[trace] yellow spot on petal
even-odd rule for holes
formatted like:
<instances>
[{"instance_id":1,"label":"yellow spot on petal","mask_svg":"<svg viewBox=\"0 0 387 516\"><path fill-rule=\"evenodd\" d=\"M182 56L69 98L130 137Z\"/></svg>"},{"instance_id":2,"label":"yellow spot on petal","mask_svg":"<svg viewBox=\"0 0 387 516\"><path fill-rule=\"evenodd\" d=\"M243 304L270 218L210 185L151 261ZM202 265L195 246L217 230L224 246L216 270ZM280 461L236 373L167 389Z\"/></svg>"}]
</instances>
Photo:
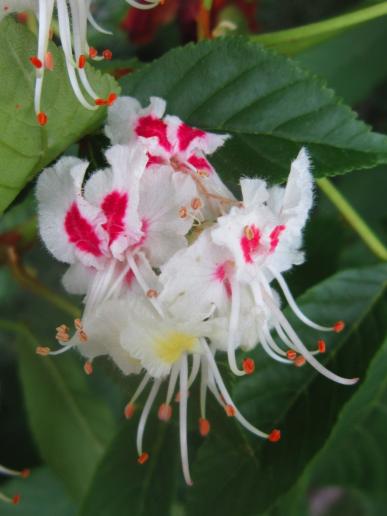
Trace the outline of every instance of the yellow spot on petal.
<instances>
[{"instance_id":1,"label":"yellow spot on petal","mask_svg":"<svg viewBox=\"0 0 387 516\"><path fill-rule=\"evenodd\" d=\"M172 332L164 337L157 340L156 345L156 355L163 361L172 364L179 360L184 352L192 352L198 343L198 338L191 335L179 332Z\"/></svg>"}]
</instances>

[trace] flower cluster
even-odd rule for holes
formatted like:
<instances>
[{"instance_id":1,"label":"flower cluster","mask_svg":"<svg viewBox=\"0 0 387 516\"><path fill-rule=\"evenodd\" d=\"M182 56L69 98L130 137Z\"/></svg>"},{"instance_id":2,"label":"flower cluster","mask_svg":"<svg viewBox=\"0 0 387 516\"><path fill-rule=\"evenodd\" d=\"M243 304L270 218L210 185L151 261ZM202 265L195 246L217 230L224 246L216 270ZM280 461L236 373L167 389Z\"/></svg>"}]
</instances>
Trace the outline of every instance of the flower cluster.
<instances>
[{"instance_id":1,"label":"flower cluster","mask_svg":"<svg viewBox=\"0 0 387 516\"><path fill-rule=\"evenodd\" d=\"M191 484L187 446L187 401L190 387L200 374L200 434L205 437L211 429L206 410L206 395L209 390L229 416L234 417L253 434L273 442L281 438L278 428L264 433L248 422L235 405L223 380L215 359L216 353L227 352L230 369L237 375L254 373L254 361L247 357L239 365L236 349L250 350L259 345L276 361L300 367L307 362L327 377L342 384L353 384L357 380L342 378L329 371L316 359L316 354L325 352L325 341L319 340L315 350L308 350L282 312L279 297L271 285L275 279L295 314L306 324L319 331L342 331L344 324L341 320L330 327L320 326L307 318L297 306L282 274L304 259L301 251L302 233L313 199L313 183L307 151L302 149L292 164L286 187L270 187L261 179L241 178L242 200L237 200L220 178L207 157L225 143L228 136L209 133L187 125L175 116L165 115L165 100L151 97L149 106L144 108L133 98L121 97L109 110L105 131L112 145L106 152L108 167L93 174L85 180L88 163L72 157L64 157L40 175L37 188L41 237L56 259L71 265L62 279L67 292L85 295L83 317L75 321L74 335L65 324L57 328L58 350L42 347L36 351L42 355L55 355L76 348L85 359L85 372L91 374L94 357L108 355L125 375L134 374L143 375L138 388L124 410L126 417L132 417L139 397L149 385L149 393L140 417L137 435L138 462L145 463L149 456L143 449L143 436L148 415L162 385L166 383L164 402L159 406L158 417L167 422L172 416L172 398L178 398L182 466L186 483Z\"/></svg>"},{"instance_id":2,"label":"flower cluster","mask_svg":"<svg viewBox=\"0 0 387 516\"><path fill-rule=\"evenodd\" d=\"M4 475L8 477L17 477L26 478L30 475L30 471L27 469L20 471L14 470L1 465L0 466L0 475ZM4 502L16 505L20 502L20 495L17 494L11 497L6 495L0 491L0 500Z\"/></svg>"},{"instance_id":3,"label":"flower cluster","mask_svg":"<svg viewBox=\"0 0 387 516\"><path fill-rule=\"evenodd\" d=\"M88 22L97 30L103 33L110 34L98 25L92 15L90 8L91 0L0 0L0 22L4 16L14 12L31 11L35 13L39 25L37 54L29 56L30 63L34 67L36 72L34 106L38 123L43 126L48 122L47 114L41 108L41 101L44 75L46 71L53 71L55 67L54 58L48 47L51 31L51 26L55 5L60 38L69 80L74 93L78 100L86 109L94 110L103 105L110 105L115 101L116 93L110 93L107 99L102 98L95 92L88 79L85 67L88 58L95 60L105 59L110 60L112 56L111 50L105 49L100 56L96 49L88 45L87 38L87 26Z\"/></svg>"}]
</instances>

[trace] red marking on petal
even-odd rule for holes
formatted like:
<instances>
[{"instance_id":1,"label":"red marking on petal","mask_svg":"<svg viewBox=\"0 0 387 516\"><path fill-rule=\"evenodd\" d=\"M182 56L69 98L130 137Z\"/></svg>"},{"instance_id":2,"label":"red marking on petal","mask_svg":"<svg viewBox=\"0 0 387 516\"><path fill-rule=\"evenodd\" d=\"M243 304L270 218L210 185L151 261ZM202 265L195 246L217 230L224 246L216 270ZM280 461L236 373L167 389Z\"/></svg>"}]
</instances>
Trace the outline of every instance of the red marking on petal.
<instances>
[{"instance_id":1,"label":"red marking on petal","mask_svg":"<svg viewBox=\"0 0 387 516\"><path fill-rule=\"evenodd\" d=\"M107 220L101 227L109 234L109 246L123 233L125 228L124 219L128 205L128 195L126 192L122 193L114 191L106 195L101 205L101 208Z\"/></svg>"},{"instance_id":2,"label":"red marking on petal","mask_svg":"<svg viewBox=\"0 0 387 516\"><path fill-rule=\"evenodd\" d=\"M41 69L43 66L43 64L41 60L36 56L31 56L29 59L32 65L37 69Z\"/></svg>"},{"instance_id":3,"label":"red marking on petal","mask_svg":"<svg viewBox=\"0 0 387 516\"><path fill-rule=\"evenodd\" d=\"M64 227L68 237L69 242L75 245L79 250L97 257L102 255L100 248L100 241L92 226L81 214L75 201L71 206L66 215L64 223Z\"/></svg>"},{"instance_id":4,"label":"red marking on petal","mask_svg":"<svg viewBox=\"0 0 387 516\"><path fill-rule=\"evenodd\" d=\"M94 47L90 47L89 50L89 56L90 58L94 58L96 57L98 53L96 49Z\"/></svg>"},{"instance_id":5,"label":"red marking on petal","mask_svg":"<svg viewBox=\"0 0 387 516\"><path fill-rule=\"evenodd\" d=\"M333 325L332 329L335 333L339 333L344 330L345 326L345 322L341 320L339 321L338 321Z\"/></svg>"},{"instance_id":6,"label":"red marking on petal","mask_svg":"<svg viewBox=\"0 0 387 516\"><path fill-rule=\"evenodd\" d=\"M16 505L19 504L21 498L19 494L12 496L12 504Z\"/></svg>"},{"instance_id":7,"label":"red marking on petal","mask_svg":"<svg viewBox=\"0 0 387 516\"><path fill-rule=\"evenodd\" d=\"M45 55L44 64L45 68L51 71L54 69L54 60L52 52L48 51Z\"/></svg>"},{"instance_id":8,"label":"red marking on petal","mask_svg":"<svg viewBox=\"0 0 387 516\"><path fill-rule=\"evenodd\" d=\"M104 58L106 60L111 60L113 55L111 51L112 50L106 49L102 52L103 59Z\"/></svg>"},{"instance_id":9,"label":"red marking on petal","mask_svg":"<svg viewBox=\"0 0 387 516\"><path fill-rule=\"evenodd\" d=\"M172 148L171 144L167 137L167 124L161 119L151 115L147 115L138 119L135 129L136 135L147 138L154 137L158 137L159 143L166 151L170 152Z\"/></svg>"},{"instance_id":10,"label":"red marking on petal","mask_svg":"<svg viewBox=\"0 0 387 516\"><path fill-rule=\"evenodd\" d=\"M129 403L125 406L124 413L126 419L130 419L134 414L135 410L135 405L131 403Z\"/></svg>"},{"instance_id":11,"label":"red marking on petal","mask_svg":"<svg viewBox=\"0 0 387 516\"><path fill-rule=\"evenodd\" d=\"M207 436L210 431L210 423L207 419L203 418L199 418L199 432L202 437L203 437Z\"/></svg>"},{"instance_id":12,"label":"red marking on petal","mask_svg":"<svg viewBox=\"0 0 387 516\"><path fill-rule=\"evenodd\" d=\"M172 416L172 409L171 405L164 403L160 405L158 412L158 417L161 421L165 421L166 422L170 420Z\"/></svg>"},{"instance_id":13,"label":"red marking on petal","mask_svg":"<svg viewBox=\"0 0 387 516\"><path fill-rule=\"evenodd\" d=\"M326 344L324 340L323 339L319 339L317 343L318 347L318 351L321 353L325 353L326 351Z\"/></svg>"},{"instance_id":14,"label":"red marking on petal","mask_svg":"<svg viewBox=\"0 0 387 516\"><path fill-rule=\"evenodd\" d=\"M281 434L280 430L276 429L273 429L271 433L269 434L268 439L271 442L278 442L281 438Z\"/></svg>"},{"instance_id":15,"label":"red marking on petal","mask_svg":"<svg viewBox=\"0 0 387 516\"><path fill-rule=\"evenodd\" d=\"M252 254L256 252L259 246L260 240L260 233L255 225L253 225L244 227L244 234L240 240L240 244L244 257L246 263L253 263Z\"/></svg>"},{"instance_id":16,"label":"red marking on petal","mask_svg":"<svg viewBox=\"0 0 387 516\"><path fill-rule=\"evenodd\" d=\"M251 374L255 371L255 364L254 360L249 357L248 357L243 360L243 370L244 370L246 374L250 375Z\"/></svg>"},{"instance_id":17,"label":"red marking on petal","mask_svg":"<svg viewBox=\"0 0 387 516\"><path fill-rule=\"evenodd\" d=\"M212 173L212 168L210 164L207 159L204 158L204 157L193 154L186 160L194 167L199 171L204 171L208 173L208 174Z\"/></svg>"},{"instance_id":18,"label":"red marking on petal","mask_svg":"<svg viewBox=\"0 0 387 516\"><path fill-rule=\"evenodd\" d=\"M30 471L29 469L23 469L20 473L21 478L27 478L29 477L31 472Z\"/></svg>"},{"instance_id":19,"label":"red marking on petal","mask_svg":"<svg viewBox=\"0 0 387 516\"><path fill-rule=\"evenodd\" d=\"M48 119L47 115L43 112L39 112L36 116L38 123L41 126L45 126L47 123Z\"/></svg>"},{"instance_id":20,"label":"red marking on petal","mask_svg":"<svg viewBox=\"0 0 387 516\"><path fill-rule=\"evenodd\" d=\"M236 412L236 410L234 406L228 404L224 406L225 410L225 411L227 415L227 416L231 417L235 416Z\"/></svg>"},{"instance_id":21,"label":"red marking on petal","mask_svg":"<svg viewBox=\"0 0 387 516\"><path fill-rule=\"evenodd\" d=\"M232 290L231 283L228 277L229 272L231 265L230 261L226 261L223 263L218 265L215 270L214 273L214 279L222 283L223 283L224 286L228 297L231 297L232 293Z\"/></svg>"},{"instance_id":22,"label":"red marking on petal","mask_svg":"<svg viewBox=\"0 0 387 516\"><path fill-rule=\"evenodd\" d=\"M143 464L147 462L149 458L149 454L146 452L144 452L138 457L137 462L142 465Z\"/></svg>"},{"instance_id":23,"label":"red marking on petal","mask_svg":"<svg viewBox=\"0 0 387 516\"><path fill-rule=\"evenodd\" d=\"M125 276L125 281L128 287L130 287L131 286L133 281L135 277L133 271L130 269Z\"/></svg>"},{"instance_id":24,"label":"red marking on petal","mask_svg":"<svg viewBox=\"0 0 387 516\"><path fill-rule=\"evenodd\" d=\"M222 282L224 281L226 275L225 264L221 264L219 265L218 265L214 273L215 278L219 281Z\"/></svg>"},{"instance_id":25,"label":"red marking on petal","mask_svg":"<svg viewBox=\"0 0 387 516\"><path fill-rule=\"evenodd\" d=\"M184 151L188 148L192 141L196 139L205 137L206 133L198 128L191 127L183 123L179 125L177 132L177 136L179 144L179 150Z\"/></svg>"},{"instance_id":26,"label":"red marking on petal","mask_svg":"<svg viewBox=\"0 0 387 516\"><path fill-rule=\"evenodd\" d=\"M165 160L160 156L158 156L152 155L148 153L147 155L148 157L148 161L146 166L149 167L153 165L157 165L164 164L165 162Z\"/></svg>"},{"instance_id":27,"label":"red marking on petal","mask_svg":"<svg viewBox=\"0 0 387 516\"><path fill-rule=\"evenodd\" d=\"M277 225L270 234L270 248L269 252L273 252L276 248L279 242L279 238L281 233L286 229L285 225Z\"/></svg>"},{"instance_id":28,"label":"red marking on petal","mask_svg":"<svg viewBox=\"0 0 387 516\"><path fill-rule=\"evenodd\" d=\"M86 56L83 54L81 54L78 59L78 68L83 69L85 67L86 63Z\"/></svg>"}]
</instances>

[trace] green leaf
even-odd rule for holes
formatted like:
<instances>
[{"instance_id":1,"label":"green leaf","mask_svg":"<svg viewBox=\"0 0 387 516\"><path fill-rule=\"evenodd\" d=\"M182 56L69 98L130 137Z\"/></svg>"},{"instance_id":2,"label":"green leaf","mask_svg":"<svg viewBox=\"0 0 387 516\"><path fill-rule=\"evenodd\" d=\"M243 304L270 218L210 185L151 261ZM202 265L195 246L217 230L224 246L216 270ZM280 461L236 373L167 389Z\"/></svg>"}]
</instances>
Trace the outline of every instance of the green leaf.
<instances>
[{"instance_id":1,"label":"green leaf","mask_svg":"<svg viewBox=\"0 0 387 516\"><path fill-rule=\"evenodd\" d=\"M83 504L80 516L114 516L130 514L134 516L156 516L170 514L172 503L176 488L178 448L178 439L172 425L155 421L155 417L151 416L147 425L145 435L145 449L149 452L150 458L146 464L140 465L136 461L135 434L138 420L125 423L107 451L99 467L87 496Z\"/></svg>"},{"instance_id":2,"label":"green leaf","mask_svg":"<svg viewBox=\"0 0 387 516\"><path fill-rule=\"evenodd\" d=\"M31 516L35 515L42 516L52 516L54 511L55 516L74 516L75 512L75 507L71 501L67 496L63 486L48 468L43 467L32 471L29 479L18 479L11 480L2 486L2 490L10 497L18 493L21 497L20 503L17 506L5 504L1 501L1 516Z\"/></svg>"},{"instance_id":3,"label":"green leaf","mask_svg":"<svg viewBox=\"0 0 387 516\"><path fill-rule=\"evenodd\" d=\"M194 486L191 492L189 508L191 514L233 516L237 514L260 514L274 504L278 497L289 490L308 463L323 445L337 419L343 406L356 393L356 388L339 385L324 378L309 366L298 369L274 362L258 348L253 355L256 360L256 373L250 377L239 380L236 384L235 400L241 411L252 423L266 431L274 427L282 429L282 440L275 444L252 438L249 448L235 431L233 440L225 439L225 432L215 427L210 439L200 450L193 471ZM347 330L327 339L327 354L321 360L328 368L345 377L360 377L362 381L370 360L385 337L387 325L387 313L385 285L387 265L373 267L342 272L323 282L300 297L300 305L308 316L325 324L343 318L347 323ZM302 340L312 349L319 335L289 317ZM336 460L341 462L341 456L337 453Z\"/></svg>"},{"instance_id":4,"label":"green leaf","mask_svg":"<svg viewBox=\"0 0 387 516\"><path fill-rule=\"evenodd\" d=\"M256 35L251 37L252 41L261 43L278 51L286 54L293 55L334 36L343 31L355 26L376 18L387 15L387 2L381 2L376 5L367 7L342 15L319 22L310 24L303 26L270 33Z\"/></svg>"},{"instance_id":5,"label":"green leaf","mask_svg":"<svg viewBox=\"0 0 387 516\"><path fill-rule=\"evenodd\" d=\"M41 128L36 121L33 106L35 71L29 60L29 56L36 54L37 38L24 26L7 17L0 23L0 72L2 93L0 99L0 213L6 208L24 186L46 165L58 156L71 144L100 125L105 115L106 109L90 111L81 106L73 94L65 69L63 53L52 43L49 48L54 57L55 67L53 72L46 72L44 83L42 109L48 114L48 124ZM112 77L100 74L87 65L87 73L91 83L101 97L106 97L109 92L114 91L118 92L118 86Z\"/></svg>"},{"instance_id":6,"label":"green leaf","mask_svg":"<svg viewBox=\"0 0 387 516\"><path fill-rule=\"evenodd\" d=\"M63 481L73 498L80 499L87 490L91 478L99 461L112 437L114 430L113 418L105 404L98 400L89 388L87 379L78 360L70 353L53 358L37 356L35 350L39 344L25 327L1 320L0 329L18 332L23 337L18 344L20 375L24 392L24 396L31 427L43 459Z\"/></svg>"},{"instance_id":7,"label":"green leaf","mask_svg":"<svg viewBox=\"0 0 387 516\"><path fill-rule=\"evenodd\" d=\"M188 123L205 129L231 133L232 139L211 159L221 173L237 178L242 174L265 176L273 181L281 181L287 177L290 163L302 145L306 145L312 154L315 176L322 176L339 174L355 169L371 167L379 162L387 162L387 140L385 136L372 133L366 125L356 119L356 115L347 107L342 105L331 90L327 89L321 80L315 78L288 59L263 48L242 38L228 38L221 40L206 42L171 51L163 57L122 81L123 93L135 96L145 103L152 94L166 98L168 102L168 112L179 116Z\"/></svg>"}]
</instances>

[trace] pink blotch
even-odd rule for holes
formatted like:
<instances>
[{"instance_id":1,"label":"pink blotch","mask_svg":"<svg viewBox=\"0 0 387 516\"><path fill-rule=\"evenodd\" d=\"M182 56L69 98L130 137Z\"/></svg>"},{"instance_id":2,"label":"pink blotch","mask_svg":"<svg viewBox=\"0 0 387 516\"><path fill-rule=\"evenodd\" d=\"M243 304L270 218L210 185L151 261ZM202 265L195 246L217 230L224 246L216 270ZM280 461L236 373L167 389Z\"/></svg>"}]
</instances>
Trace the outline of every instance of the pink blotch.
<instances>
[{"instance_id":1,"label":"pink blotch","mask_svg":"<svg viewBox=\"0 0 387 516\"><path fill-rule=\"evenodd\" d=\"M187 161L198 170L198 171L203 170L210 174L212 173L212 168L208 160L201 156L195 155L197 154L192 154L188 159Z\"/></svg>"},{"instance_id":2,"label":"pink blotch","mask_svg":"<svg viewBox=\"0 0 387 516\"><path fill-rule=\"evenodd\" d=\"M131 286L133 282L135 277L133 271L130 269L125 276L124 282L125 281L127 287L131 287Z\"/></svg>"},{"instance_id":3,"label":"pink blotch","mask_svg":"<svg viewBox=\"0 0 387 516\"><path fill-rule=\"evenodd\" d=\"M160 156L150 155L152 154L148 153L147 152L148 160L146 167L149 167L153 165L161 165L165 163L165 160Z\"/></svg>"},{"instance_id":4,"label":"pink blotch","mask_svg":"<svg viewBox=\"0 0 387 516\"><path fill-rule=\"evenodd\" d=\"M250 228L253 234L253 239L248 239L246 235L243 235L241 239L240 238L240 243L246 263L252 263L253 261L251 255L256 252L259 246L260 240L260 233L255 225L251 225Z\"/></svg>"},{"instance_id":5,"label":"pink blotch","mask_svg":"<svg viewBox=\"0 0 387 516\"><path fill-rule=\"evenodd\" d=\"M77 248L86 253L92 254L93 256L98 257L102 255L100 248L100 241L92 226L81 214L75 202L74 202L66 214L64 223L64 227L70 243L74 244Z\"/></svg>"},{"instance_id":6,"label":"pink blotch","mask_svg":"<svg viewBox=\"0 0 387 516\"><path fill-rule=\"evenodd\" d=\"M270 240L270 248L269 252L272 253L276 248L279 242L279 238L281 233L285 230L286 226L284 225L277 225L270 234L269 236Z\"/></svg>"},{"instance_id":7,"label":"pink blotch","mask_svg":"<svg viewBox=\"0 0 387 516\"><path fill-rule=\"evenodd\" d=\"M158 137L159 143L166 151L171 152L172 147L167 137L167 124L162 120L151 115L147 115L138 119L135 129L136 135L147 138L154 137Z\"/></svg>"},{"instance_id":8,"label":"pink blotch","mask_svg":"<svg viewBox=\"0 0 387 516\"><path fill-rule=\"evenodd\" d=\"M183 123L179 125L177 132L177 136L179 144L179 150L184 151L188 148L192 141L197 138L202 138L206 136L205 132L197 128L193 128Z\"/></svg>"},{"instance_id":9,"label":"pink blotch","mask_svg":"<svg viewBox=\"0 0 387 516\"><path fill-rule=\"evenodd\" d=\"M227 272L228 266L227 262L224 262L216 267L214 274L215 279L223 284L225 288L227 296L231 297L232 293L232 289L230 281L228 277L227 276Z\"/></svg>"},{"instance_id":10,"label":"pink blotch","mask_svg":"<svg viewBox=\"0 0 387 516\"><path fill-rule=\"evenodd\" d=\"M101 227L109 234L109 245L111 245L123 232L125 228L124 219L128 204L128 197L127 193L121 193L117 191L113 191L106 196L101 204L101 208L107 220Z\"/></svg>"}]
</instances>

